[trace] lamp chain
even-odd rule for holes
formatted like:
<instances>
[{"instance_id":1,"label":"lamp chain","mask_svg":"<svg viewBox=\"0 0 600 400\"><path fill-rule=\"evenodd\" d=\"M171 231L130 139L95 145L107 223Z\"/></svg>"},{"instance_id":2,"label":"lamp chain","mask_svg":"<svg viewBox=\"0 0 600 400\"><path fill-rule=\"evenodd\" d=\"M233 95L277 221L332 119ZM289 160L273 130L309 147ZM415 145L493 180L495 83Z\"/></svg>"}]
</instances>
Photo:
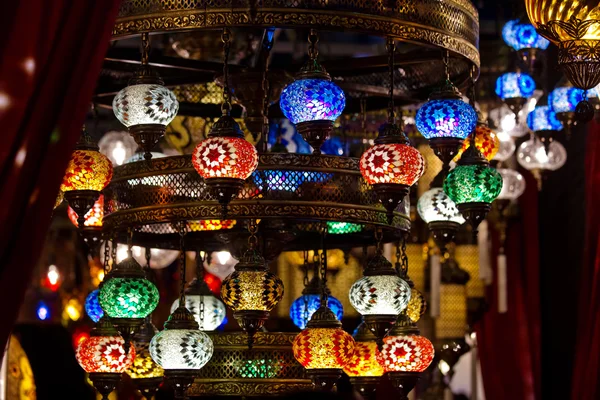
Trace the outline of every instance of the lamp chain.
<instances>
[{"instance_id":1,"label":"lamp chain","mask_svg":"<svg viewBox=\"0 0 600 400\"><path fill-rule=\"evenodd\" d=\"M470 70L470 74L471 84L469 90L469 103L476 111L476 99L475 88L474 69L474 65ZM472 147L475 148L475 142L476 130L474 130L471 134L469 140L470 138L470 146L474 146Z\"/></svg>"},{"instance_id":2,"label":"lamp chain","mask_svg":"<svg viewBox=\"0 0 600 400\"><path fill-rule=\"evenodd\" d=\"M105 241L104 246L104 262L103 266L104 274L104 279L105 279L108 272L109 266L110 249L109 246L109 240L108 237Z\"/></svg>"},{"instance_id":3,"label":"lamp chain","mask_svg":"<svg viewBox=\"0 0 600 400\"><path fill-rule=\"evenodd\" d=\"M450 59L449 51L447 49L444 53L443 57L444 69L447 83L449 83L451 82L450 75L449 58Z\"/></svg>"},{"instance_id":4,"label":"lamp chain","mask_svg":"<svg viewBox=\"0 0 600 400\"><path fill-rule=\"evenodd\" d=\"M179 305L185 308L186 300L185 295L186 273L186 264L185 247L184 240L186 232L186 222L182 220L179 224L179 229L180 241L179 243L180 253L179 257L181 274L180 299Z\"/></svg>"},{"instance_id":5,"label":"lamp chain","mask_svg":"<svg viewBox=\"0 0 600 400\"><path fill-rule=\"evenodd\" d=\"M326 307L328 302L327 285L327 251L326 247L325 240L327 233L327 228L324 224L322 231L321 239L322 249L320 262L321 272L321 307Z\"/></svg>"},{"instance_id":6,"label":"lamp chain","mask_svg":"<svg viewBox=\"0 0 600 400\"><path fill-rule=\"evenodd\" d=\"M231 33L229 28L225 27L221 37L223 44L224 63L223 64L223 103L221 109L223 116L228 116L230 113L232 107L231 102L229 83L229 69L228 67L230 51L231 39Z\"/></svg>"},{"instance_id":7,"label":"lamp chain","mask_svg":"<svg viewBox=\"0 0 600 400\"><path fill-rule=\"evenodd\" d=\"M396 249L395 258L396 256L395 268L399 276L401 276L402 264L401 265L402 258L401 249L400 251L401 245L401 241L399 240L396 244Z\"/></svg>"},{"instance_id":8,"label":"lamp chain","mask_svg":"<svg viewBox=\"0 0 600 400\"><path fill-rule=\"evenodd\" d=\"M268 140L269 126L269 120L268 116L270 92L270 84L268 78L268 68L270 55L270 51L266 56L264 63L263 75L262 80L262 88L264 96L263 99L263 119L262 134L263 148L263 152L266 152L266 148Z\"/></svg>"},{"instance_id":9,"label":"lamp chain","mask_svg":"<svg viewBox=\"0 0 600 400\"><path fill-rule=\"evenodd\" d=\"M149 54L150 50L150 44L149 33L145 32L141 34L141 64L144 65L148 65Z\"/></svg>"},{"instance_id":10,"label":"lamp chain","mask_svg":"<svg viewBox=\"0 0 600 400\"><path fill-rule=\"evenodd\" d=\"M403 278L408 276L408 266L407 245L407 238L408 234L404 234L401 241L401 269L403 274Z\"/></svg>"},{"instance_id":11,"label":"lamp chain","mask_svg":"<svg viewBox=\"0 0 600 400\"><path fill-rule=\"evenodd\" d=\"M127 244L128 248L127 253L128 251L128 257L132 257L132 244L133 234L133 230L132 228L128 228L127 233Z\"/></svg>"},{"instance_id":12,"label":"lamp chain","mask_svg":"<svg viewBox=\"0 0 600 400\"><path fill-rule=\"evenodd\" d=\"M394 39L389 35L386 40L386 46L388 53L389 85L388 96L389 94L388 111L388 121L391 125L395 123L394 102L394 71L395 43Z\"/></svg>"},{"instance_id":13,"label":"lamp chain","mask_svg":"<svg viewBox=\"0 0 600 400\"><path fill-rule=\"evenodd\" d=\"M367 115L366 108L366 98L361 96L360 103L361 123L361 127L363 132L367 131L366 130Z\"/></svg>"},{"instance_id":14,"label":"lamp chain","mask_svg":"<svg viewBox=\"0 0 600 400\"><path fill-rule=\"evenodd\" d=\"M376 247L376 251L378 255L382 255L383 253L383 246L382 242L383 234L381 228L376 228L375 233Z\"/></svg>"},{"instance_id":15,"label":"lamp chain","mask_svg":"<svg viewBox=\"0 0 600 400\"><path fill-rule=\"evenodd\" d=\"M248 243L250 250L255 250L257 246L258 242L258 239L256 235L258 230L258 227L255 219L250 219L248 223L248 230L250 234L250 235L248 239Z\"/></svg>"},{"instance_id":16,"label":"lamp chain","mask_svg":"<svg viewBox=\"0 0 600 400\"><path fill-rule=\"evenodd\" d=\"M318 51L317 45L319 41L319 38L315 29L311 29L309 34L308 39L309 44L308 53L310 60L316 60L318 56L319 52Z\"/></svg>"},{"instance_id":17,"label":"lamp chain","mask_svg":"<svg viewBox=\"0 0 600 400\"><path fill-rule=\"evenodd\" d=\"M304 249L303 254L304 261L303 266L303 274L304 272L303 283L305 289L308 286L309 282L308 272L309 266L308 255L308 251ZM309 317L308 302L308 296L303 296L304 302L304 322L308 322Z\"/></svg>"},{"instance_id":18,"label":"lamp chain","mask_svg":"<svg viewBox=\"0 0 600 400\"><path fill-rule=\"evenodd\" d=\"M198 251L196 253L196 278L201 285L204 280L204 264L205 258L207 253L205 252L203 258L202 252ZM200 324L200 329L204 330L204 315L205 311L204 296L200 294L199 314Z\"/></svg>"},{"instance_id":19,"label":"lamp chain","mask_svg":"<svg viewBox=\"0 0 600 400\"><path fill-rule=\"evenodd\" d=\"M150 269L151 255L151 249L150 247L146 247L145 252L146 266L149 270Z\"/></svg>"},{"instance_id":20,"label":"lamp chain","mask_svg":"<svg viewBox=\"0 0 600 400\"><path fill-rule=\"evenodd\" d=\"M114 234L112 238L111 253L111 258L112 262L111 271L113 267L114 268L117 263L117 242L115 237Z\"/></svg>"}]
</instances>

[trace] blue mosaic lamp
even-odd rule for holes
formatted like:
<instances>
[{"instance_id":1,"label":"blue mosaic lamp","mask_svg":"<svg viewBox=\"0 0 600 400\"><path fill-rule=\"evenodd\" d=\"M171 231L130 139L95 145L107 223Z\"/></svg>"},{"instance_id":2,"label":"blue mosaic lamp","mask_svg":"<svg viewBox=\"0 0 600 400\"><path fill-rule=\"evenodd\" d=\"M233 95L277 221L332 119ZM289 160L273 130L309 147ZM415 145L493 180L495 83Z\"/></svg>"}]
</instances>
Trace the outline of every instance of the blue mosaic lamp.
<instances>
[{"instance_id":1,"label":"blue mosaic lamp","mask_svg":"<svg viewBox=\"0 0 600 400\"><path fill-rule=\"evenodd\" d=\"M528 114L527 121L528 127L536 134L547 150L549 150L550 143L552 143L556 137L557 132L563 130L563 125L557 118L556 114L549 105L541 105L536 107L533 111Z\"/></svg>"},{"instance_id":2,"label":"blue mosaic lamp","mask_svg":"<svg viewBox=\"0 0 600 400\"><path fill-rule=\"evenodd\" d=\"M90 319L95 323L101 319L104 314L104 312L100 305L99 300L99 290L97 289L88 294L85 301L85 310Z\"/></svg>"},{"instance_id":3,"label":"blue mosaic lamp","mask_svg":"<svg viewBox=\"0 0 600 400\"><path fill-rule=\"evenodd\" d=\"M465 138L473 131L477 122L477 113L471 105L463 101L461 92L452 84L446 58L446 81L440 89L431 94L429 99L416 113L416 126L419 131L427 140L436 155L443 163L445 168L449 170L449 163L456 155Z\"/></svg>"},{"instance_id":4,"label":"blue mosaic lamp","mask_svg":"<svg viewBox=\"0 0 600 400\"><path fill-rule=\"evenodd\" d=\"M511 20L506 23L503 29L502 34L504 40L507 45L516 50L523 64L529 72L533 70L535 63L538 58L538 53L546 49L549 45L549 41L543 37L538 33L533 25L527 22L522 23L518 20Z\"/></svg>"},{"instance_id":5,"label":"blue mosaic lamp","mask_svg":"<svg viewBox=\"0 0 600 400\"><path fill-rule=\"evenodd\" d=\"M594 112L594 106L587 100L597 95L597 90L593 88L587 92L581 89L569 85L556 87L550 94L548 100L549 104L556 113L559 120L565 124L568 132L576 120L583 122L587 122L593 118Z\"/></svg>"},{"instance_id":6,"label":"blue mosaic lamp","mask_svg":"<svg viewBox=\"0 0 600 400\"><path fill-rule=\"evenodd\" d=\"M517 32L516 34L518 24L520 20L516 19L515 20L511 20L507 22L504 26L502 30L502 37L505 43L509 46L515 49L519 46L517 38Z\"/></svg>"},{"instance_id":7,"label":"blue mosaic lamp","mask_svg":"<svg viewBox=\"0 0 600 400\"><path fill-rule=\"evenodd\" d=\"M516 50L531 49L535 49L544 50L548 48L550 42L538 33L533 25L528 23L518 24L515 29L516 37L516 46L512 48Z\"/></svg>"},{"instance_id":8,"label":"blue mosaic lamp","mask_svg":"<svg viewBox=\"0 0 600 400\"><path fill-rule=\"evenodd\" d=\"M296 76L294 81L283 89L280 98L280 107L283 113L290 121L296 125L298 131L302 136L314 149L313 154L321 154L320 148L324 141L328 139L333 129L334 122L341 114L345 107L345 96L343 91L332 81L330 76L317 60L318 52L315 47L319 40L315 31L311 30L309 37L309 59Z\"/></svg>"},{"instance_id":9,"label":"blue mosaic lamp","mask_svg":"<svg viewBox=\"0 0 600 400\"><path fill-rule=\"evenodd\" d=\"M495 92L505 103L517 118L520 111L526 103L529 97L533 95L536 87L535 82L531 76L525 73L517 72L509 72L499 76L496 82Z\"/></svg>"}]
</instances>

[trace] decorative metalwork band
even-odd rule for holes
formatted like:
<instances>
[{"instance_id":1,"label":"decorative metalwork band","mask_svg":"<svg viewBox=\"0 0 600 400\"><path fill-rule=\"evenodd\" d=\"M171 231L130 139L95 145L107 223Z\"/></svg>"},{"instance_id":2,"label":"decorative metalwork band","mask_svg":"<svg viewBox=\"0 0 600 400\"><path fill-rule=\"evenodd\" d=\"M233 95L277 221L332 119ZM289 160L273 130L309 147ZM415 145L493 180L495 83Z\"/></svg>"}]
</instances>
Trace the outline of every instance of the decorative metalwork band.
<instances>
[{"instance_id":1,"label":"decorative metalwork band","mask_svg":"<svg viewBox=\"0 0 600 400\"><path fill-rule=\"evenodd\" d=\"M342 30L382 36L391 35L401 40L432 45L450 50L467 58L479 67L478 37L479 33L478 13L468 0L449 0L442 2L435 0L394 0L384 1L362 0L263 0L257 10L255 18L251 18L246 0L213 0L205 2L185 0L124 0L113 33L113 39L143 32L153 32L220 28L224 26L235 27L254 27L273 26L285 28L310 27L327 30Z\"/></svg>"}]
</instances>

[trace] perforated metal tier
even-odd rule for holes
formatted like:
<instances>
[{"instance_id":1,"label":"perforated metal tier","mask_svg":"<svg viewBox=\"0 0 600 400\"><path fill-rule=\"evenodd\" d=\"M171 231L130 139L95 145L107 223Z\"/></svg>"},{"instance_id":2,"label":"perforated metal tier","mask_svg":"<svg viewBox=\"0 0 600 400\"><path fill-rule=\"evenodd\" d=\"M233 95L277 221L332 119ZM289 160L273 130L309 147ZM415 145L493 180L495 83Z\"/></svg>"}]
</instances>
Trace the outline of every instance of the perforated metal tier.
<instances>
[{"instance_id":1,"label":"perforated metal tier","mask_svg":"<svg viewBox=\"0 0 600 400\"><path fill-rule=\"evenodd\" d=\"M350 234L329 234L329 247L347 247L356 242L359 246L373 238L372 230L374 226L382 226L386 240L397 240L399 233L410 228L408 196L397 210L392 224L388 226L386 213L369 185L365 183L359 171L359 160L354 158L320 155L280 154L260 154L258 170L248 178L237 199L233 200L228 208L227 220L236 220L237 224L230 229L215 231L206 230L196 221L222 220L221 208L209 192L203 180L193 168L190 156L168 157L126 164L116 168L111 184L105 191L105 208L104 226L107 231L123 235L130 227L135 230L134 243L161 248L179 248L179 237L174 222L188 220L191 232L186 236L186 244L200 243L208 250L223 247L223 243L234 243L246 233L245 222L250 218L261 220L260 232L269 240L284 243L286 249L314 248L319 242L321 227L328 222L343 222L361 225L362 229Z\"/></svg>"},{"instance_id":2,"label":"perforated metal tier","mask_svg":"<svg viewBox=\"0 0 600 400\"><path fill-rule=\"evenodd\" d=\"M297 333L266 333L260 332L256 334L254 347L250 352L247 347L247 333L239 333L210 334L214 344L214 352L212 358L200 371L200 375L188 392L188 396L204 396L208 395L219 396L273 396L305 390L311 390L311 381L306 377L304 368L294 359L292 348L292 343Z\"/></svg>"}]
</instances>

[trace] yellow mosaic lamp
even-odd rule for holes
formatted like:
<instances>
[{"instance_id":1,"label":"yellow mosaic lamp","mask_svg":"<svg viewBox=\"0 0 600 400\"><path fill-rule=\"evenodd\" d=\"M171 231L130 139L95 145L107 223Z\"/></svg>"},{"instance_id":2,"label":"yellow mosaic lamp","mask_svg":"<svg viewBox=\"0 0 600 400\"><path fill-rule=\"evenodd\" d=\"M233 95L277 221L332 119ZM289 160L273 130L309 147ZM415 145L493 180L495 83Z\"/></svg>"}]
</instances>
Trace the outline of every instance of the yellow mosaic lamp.
<instances>
[{"instance_id":1,"label":"yellow mosaic lamp","mask_svg":"<svg viewBox=\"0 0 600 400\"><path fill-rule=\"evenodd\" d=\"M380 362L381 355L376 342L376 337L368 328L364 322L361 322L354 335L355 344L354 348L354 352L349 363L344 367L344 371L349 377L354 388L361 396L367 400L372 400L376 398L376 390L384 370Z\"/></svg>"}]
</instances>

